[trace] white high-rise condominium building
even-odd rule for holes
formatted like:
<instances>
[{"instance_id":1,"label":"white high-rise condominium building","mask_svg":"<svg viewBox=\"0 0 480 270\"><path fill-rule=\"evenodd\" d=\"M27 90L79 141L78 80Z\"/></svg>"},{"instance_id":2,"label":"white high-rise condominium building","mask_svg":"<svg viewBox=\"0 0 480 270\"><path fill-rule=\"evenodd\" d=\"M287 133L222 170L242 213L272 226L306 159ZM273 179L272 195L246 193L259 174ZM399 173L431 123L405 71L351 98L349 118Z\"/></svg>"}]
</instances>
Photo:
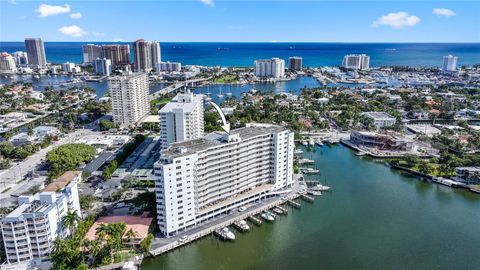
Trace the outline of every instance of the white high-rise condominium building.
<instances>
[{"instance_id":1,"label":"white high-rise condominium building","mask_svg":"<svg viewBox=\"0 0 480 270\"><path fill-rule=\"evenodd\" d=\"M204 96L200 94L186 93L180 93L172 99L172 101L168 103L160 109L159 113L160 121L160 139L162 148L167 148L171 143L194 139L202 137L204 134L204 113L203 100Z\"/></svg>"},{"instance_id":2,"label":"white high-rise condominium building","mask_svg":"<svg viewBox=\"0 0 480 270\"><path fill-rule=\"evenodd\" d=\"M368 55L364 54L360 54L356 55L357 54L353 54L349 55L345 55L342 62L342 67L349 69L360 70L368 70L369 68L370 58Z\"/></svg>"},{"instance_id":3,"label":"white high-rise condominium building","mask_svg":"<svg viewBox=\"0 0 480 270\"><path fill-rule=\"evenodd\" d=\"M21 51L17 51L12 54L12 56L14 59L17 66L28 65L28 57L26 52Z\"/></svg>"},{"instance_id":4,"label":"white high-rise condominium building","mask_svg":"<svg viewBox=\"0 0 480 270\"><path fill-rule=\"evenodd\" d=\"M9 54L5 52L3 52L0 56L0 73L12 73L16 72L16 64L14 58Z\"/></svg>"},{"instance_id":5,"label":"white high-rise condominium building","mask_svg":"<svg viewBox=\"0 0 480 270\"><path fill-rule=\"evenodd\" d=\"M157 64L156 68L158 72L163 71L181 71L181 63L177 62L172 62L166 61L168 62L162 62L158 64Z\"/></svg>"},{"instance_id":6,"label":"white high-rise condominium building","mask_svg":"<svg viewBox=\"0 0 480 270\"><path fill-rule=\"evenodd\" d=\"M285 73L285 62L283 59L275 58L271 58L273 59L263 60L256 60L254 61L255 71L255 76L261 78L280 78L284 77Z\"/></svg>"},{"instance_id":7,"label":"white high-rise condominium building","mask_svg":"<svg viewBox=\"0 0 480 270\"><path fill-rule=\"evenodd\" d=\"M44 45L42 39L38 38L26 38L25 41L25 45L29 64L34 66L37 67L44 67L46 64L46 57Z\"/></svg>"},{"instance_id":8,"label":"white high-rise condominium building","mask_svg":"<svg viewBox=\"0 0 480 270\"><path fill-rule=\"evenodd\" d=\"M147 74L143 73L135 73L137 74L117 76L113 77L108 80L108 85L111 97L113 117L114 122L119 124L124 127L128 127L133 126L140 120L149 113L150 109L149 96L149 83Z\"/></svg>"},{"instance_id":9,"label":"white high-rise condominium building","mask_svg":"<svg viewBox=\"0 0 480 270\"><path fill-rule=\"evenodd\" d=\"M156 181L157 215L158 223L161 233L167 237L188 229L220 215L228 213L238 207L252 203L266 197L280 195L293 185L293 166L294 134L285 128L278 126L257 124L233 130L229 134L217 132L211 133L201 138L172 144L169 148L161 151L161 156L154 166Z\"/></svg>"},{"instance_id":10,"label":"white high-rise condominium building","mask_svg":"<svg viewBox=\"0 0 480 270\"><path fill-rule=\"evenodd\" d=\"M86 64L91 64L92 62L98 58L102 58L102 47L101 45L91 44L86 44L82 46L83 56L83 63Z\"/></svg>"},{"instance_id":11,"label":"white high-rise condominium building","mask_svg":"<svg viewBox=\"0 0 480 270\"><path fill-rule=\"evenodd\" d=\"M67 62L63 64L62 63L62 68L64 72L69 73L74 73L75 65L74 63Z\"/></svg>"},{"instance_id":12,"label":"white high-rise condominium building","mask_svg":"<svg viewBox=\"0 0 480 270\"><path fill-rule=\"evenodd\" d=\"M134 49L134 70L137 72L146 72L150 71L158 65L161 61L161 57L160 46L159 42L155 41L146 41L142 39L138 39L140 40L135 41L133 45Z\"/></svg>"},{"instance_id":13,"label":"white high-rise condominium building","mask_svg":"<svg viewBox=\"0 0 480 270\"><path fill-rule=\"evenodd\" d=\"M457 56L448 55L443 57L443 65L442 70L445 71L456 71L457 62L458 58Z\"/></svg>"},{"instance_id":14,"label":"white high-rise condominium building","mask_svg":"<svg viewBox=\"0 0 480 270\"><path fill-rule=\"evenodd\" d=\"M1 227L6 257L6 262L2 265L2 269L37 269L36 267L43 269L49 266L50 254L53 248L56 237L65 237L70 231L62 226L62 220L68 211L75 212L81 217L81 212L78 193L77 182L81 177L81 172L75 172L71 171L66 173L50 184L41 192L31 196L20 196L18 199L19 206L13 211L1 219Z\"/></svg>"},{"instance_id":15,"label":"white high-rise condominium building","mask_svg":"<svg viewBox=\"0 0 480 270\"><path fill-rule=\"evenodd\" d=\"M104 75L108 76L111 74L112 70L111 60L110 59L102 58L104 59L97 58L92 62L95 73L99 75Z\"/></svg>"}]
</instances>

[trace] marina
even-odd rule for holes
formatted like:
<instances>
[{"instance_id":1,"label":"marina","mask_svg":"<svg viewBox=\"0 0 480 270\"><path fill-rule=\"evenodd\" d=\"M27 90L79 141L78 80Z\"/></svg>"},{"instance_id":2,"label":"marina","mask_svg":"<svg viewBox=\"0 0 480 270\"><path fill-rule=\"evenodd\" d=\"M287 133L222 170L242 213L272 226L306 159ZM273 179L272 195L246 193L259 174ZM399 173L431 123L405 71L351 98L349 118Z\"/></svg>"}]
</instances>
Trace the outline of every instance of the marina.
<instances>
[{"instance_id":1,"label":"marina","mask_svg":"<svg viewBox=\"0 0 480 270\"><path fill-rule=\"evenodd\" d=\"M370 161L356 157L353 151L341 145L337 145L310 152L302 148L306 155L312 154L312 158L322 171L322 178L328 179L330 190L315 198L315 203L308 203L297 194L285 203L282 207L291 209L288 215L277 215L275 222L262 222L261 226L255 225L249 232L236 235L235 241L219 243L216 237L203 237L185 247L177 249L157 257L144 259L142 269L150 270L159 269L216 269L219 264L226 268L235 270L246 269L318 269L319 267L329 269L391 269L406 268L415 269L421 262L427 268L473 269L480 262L475 255L476 247L480 241L480 234L476 233L480 227L480 197L465 190L454 190L442 185L432 185L411 176ZM249 207L242 214L249 216L259 214L265 209L272 209L272 206L254 210ZM318 182L319 176L305 176L306 183L311 186ZM337 251L350 248L353 257L345 257ZM428 250L428 257L414 257L414 255ZM443 233L445 229L437 226L439 222L446 225L449 233ZM386 244L398 243L394 249L385 249ZM410 216L416 216L415 223L407 222ZM465 234L465 226L472 229L471 233ZM457 260L466 255L472 260ZM252 218L248 217L248 222L252 222ZM372 227L378 228L373 232ZM405 255L410 259L404 260Z\"/></svg>"}]
</instances>

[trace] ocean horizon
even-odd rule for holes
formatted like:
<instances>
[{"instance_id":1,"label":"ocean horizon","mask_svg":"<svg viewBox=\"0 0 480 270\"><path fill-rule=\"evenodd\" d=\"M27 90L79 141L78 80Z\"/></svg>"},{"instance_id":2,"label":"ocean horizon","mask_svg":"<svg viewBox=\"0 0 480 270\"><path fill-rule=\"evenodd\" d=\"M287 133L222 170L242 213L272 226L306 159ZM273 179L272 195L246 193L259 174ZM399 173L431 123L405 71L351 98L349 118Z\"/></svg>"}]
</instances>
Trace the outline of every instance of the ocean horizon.
<instances>
[{"instance_id":1,"label":"ocean horizon","mask_svg":"<svg viewBox=\"0 0 480 270\"><path fill-rule=\"evenodd\" d=\"M371 67L390 66L436 67L442 66L442 57L451 54L459 57L458 65L467 65L480 64L480 43L413 43L357 42L353 43L339 42L161 42L162 54L162 61L180 62L184 65L218 66L227 67L237 66L252 67L254 60L277 57L287 60L291 56L303 56L303 64L310 67L327 66L339 66L345 54L366 54L371 57ZM73 62L82 63L82 44L131 44L131 42L45 42L45 48L48 62L57 63ZM24 42L2 42L0 44L0 51L11 53L18 51L25 51Z\"/></svg>"}]
</instances>

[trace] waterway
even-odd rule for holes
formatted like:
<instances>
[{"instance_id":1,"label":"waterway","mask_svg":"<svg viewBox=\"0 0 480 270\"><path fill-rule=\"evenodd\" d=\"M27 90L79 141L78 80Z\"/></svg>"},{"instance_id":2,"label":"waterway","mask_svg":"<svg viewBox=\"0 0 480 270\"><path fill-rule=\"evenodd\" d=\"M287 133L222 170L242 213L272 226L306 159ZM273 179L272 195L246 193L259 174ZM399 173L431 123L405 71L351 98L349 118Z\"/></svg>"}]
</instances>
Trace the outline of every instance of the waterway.
<instances>
[{"instance_id":1,"label":"waterway","mask_svg":"<svg viewBox=\"0 0 480 270\"><path fill-rule=\"evenodd\" d=\"M324 146L304 155L309 158L313 158L321 172L321 176L312 176L333 187L330 192L318 197L313 204L302 201L301 209L290 209L289 214L279 218L273 223L253 227L252 231L244 234L236 233L237 237L234 242L221 242L211 235L187 246L163 255L145 260L141 268L145 270L164 269L227 269L231 270L242 269L478 269L480 264L478 253L480 246L480 196L469 192L427 183L364 157L356 157L351 150L343 146Z\"/></svg>"},{"instance_id":2,"label":"waterway","mask_svg":"<svg viewBox=\"0 0 480 270\"><path fill-rule=\"evenodd\" d=\"M232 86L228 85L215 85L207 87L200 87L193 90L196 93L202 93L206 94L210 92L213 101L220 102L229 97L226 93L231 92L233 97L240 97L242 93L247 92L253 89L264 92L271 92L276 93L285 92L289 92L297 94L305 87L316 87L320 86L316 79L312 77L301 76L293 80L285 81L274 83L261 83ZM16 82L23 82L32 83L34 90L40 91L44 90L46 86L51 86L55 89L66 89L74 85L91 87L96 89L97 98L103 97L108 90L108 86L106 81L96 82L82 82L74 84L67 83L74 78L65 75L49 76L40 76L38 79L30 75L21 76L16 75L11 77L0 76L0 84L8 84ZM150 92L152 93L166 86L164 83L152 83L150 86ZM223 98L216 97L221 91L224 95Z\"/></svg>"}]
</instances>

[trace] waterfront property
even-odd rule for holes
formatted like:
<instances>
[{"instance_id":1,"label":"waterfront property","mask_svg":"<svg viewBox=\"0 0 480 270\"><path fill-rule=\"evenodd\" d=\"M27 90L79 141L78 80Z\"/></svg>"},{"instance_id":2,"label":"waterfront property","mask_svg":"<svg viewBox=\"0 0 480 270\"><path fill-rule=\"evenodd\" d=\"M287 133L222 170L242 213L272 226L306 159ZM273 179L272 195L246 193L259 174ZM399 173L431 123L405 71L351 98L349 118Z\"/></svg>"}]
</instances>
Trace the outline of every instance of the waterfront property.
<instances>
[{"instance_id":1,"label":"waterfront property","mask_svg":"<svg viewBox=\"0 0 480 270\"><path fill-rule=\"evenodd\" d=\"M231 270L254 269L389 269L417 269L421 264L426 269L474 269L480 262L476 252L480 237L477 232L480 225L480 197L463 189L454 189L421 181L416 178L365 158L357 158L352 151L341 145L309 151L302 147L306 157L313 159L322 172L322 177L334 192L324 193L311 204L304 203L300 211L294 210L270 223L265 222L260 226L254 226L250 232L237 235L234 243L221 243L214 237L208 236L187 245L174 241L172 245L183 247L156 257L146 258L140 268L147 270L194 269L203 270L216 269L220 266ZM241 218L250 208L243 212L234 214ZM318 179L318 176L305 176L308 180ZM161 246L154 243L152 248Z\"/></svg>"},{"instance_id":2,"label":"waterfront property","mask_svg":"<svg viewBox=\"0 0 480 270\"><path fill-rule=\"evenodd\" d=\"M97 239L97 230L102 224L125 223L126 228L123 237L125 240L123 242L125 246L132 247L138 247L145 238L147 237L153 218L148 216L149 213L144 213L143 215L139 216L124 215L118 216L107 216L101 217L95 221L88 231L86 235L86 239L90 241Z\"/></svg>"},{"instance_id":3,"label":"waterfront property","mask_svg":"<svg viewBox=\"0 0 480 270\"><path fill-rule=\"evenodd\" d=\"M233 130L229 134L215 132L209 134L202 138L172 144L168 149L162 151L160 159L155 165L156 187L158 222L161 233L168 237L172 236L181 231L188 230L208 220L229 212L233 209L252 202L262 197L279 194L289 187L293 185L293 152L294 146L293 133L280 126L264 125L259 124Z\"/></svg>"},{"instance_id":4,"label":"waterfront property","mask_svg":"<svg viewBox=\"0 0 480 270\"><path fill-rule=\"evenodd\" d=\"M355 144L360 146L364 146L368 148L374 148L383 151L411 151L413 146L413 141L409 139L399 136L392 132L388 133L381 133L362 131L355 131L355 130L351 132L350 141Z\"/></svg>"}]
</instances>

